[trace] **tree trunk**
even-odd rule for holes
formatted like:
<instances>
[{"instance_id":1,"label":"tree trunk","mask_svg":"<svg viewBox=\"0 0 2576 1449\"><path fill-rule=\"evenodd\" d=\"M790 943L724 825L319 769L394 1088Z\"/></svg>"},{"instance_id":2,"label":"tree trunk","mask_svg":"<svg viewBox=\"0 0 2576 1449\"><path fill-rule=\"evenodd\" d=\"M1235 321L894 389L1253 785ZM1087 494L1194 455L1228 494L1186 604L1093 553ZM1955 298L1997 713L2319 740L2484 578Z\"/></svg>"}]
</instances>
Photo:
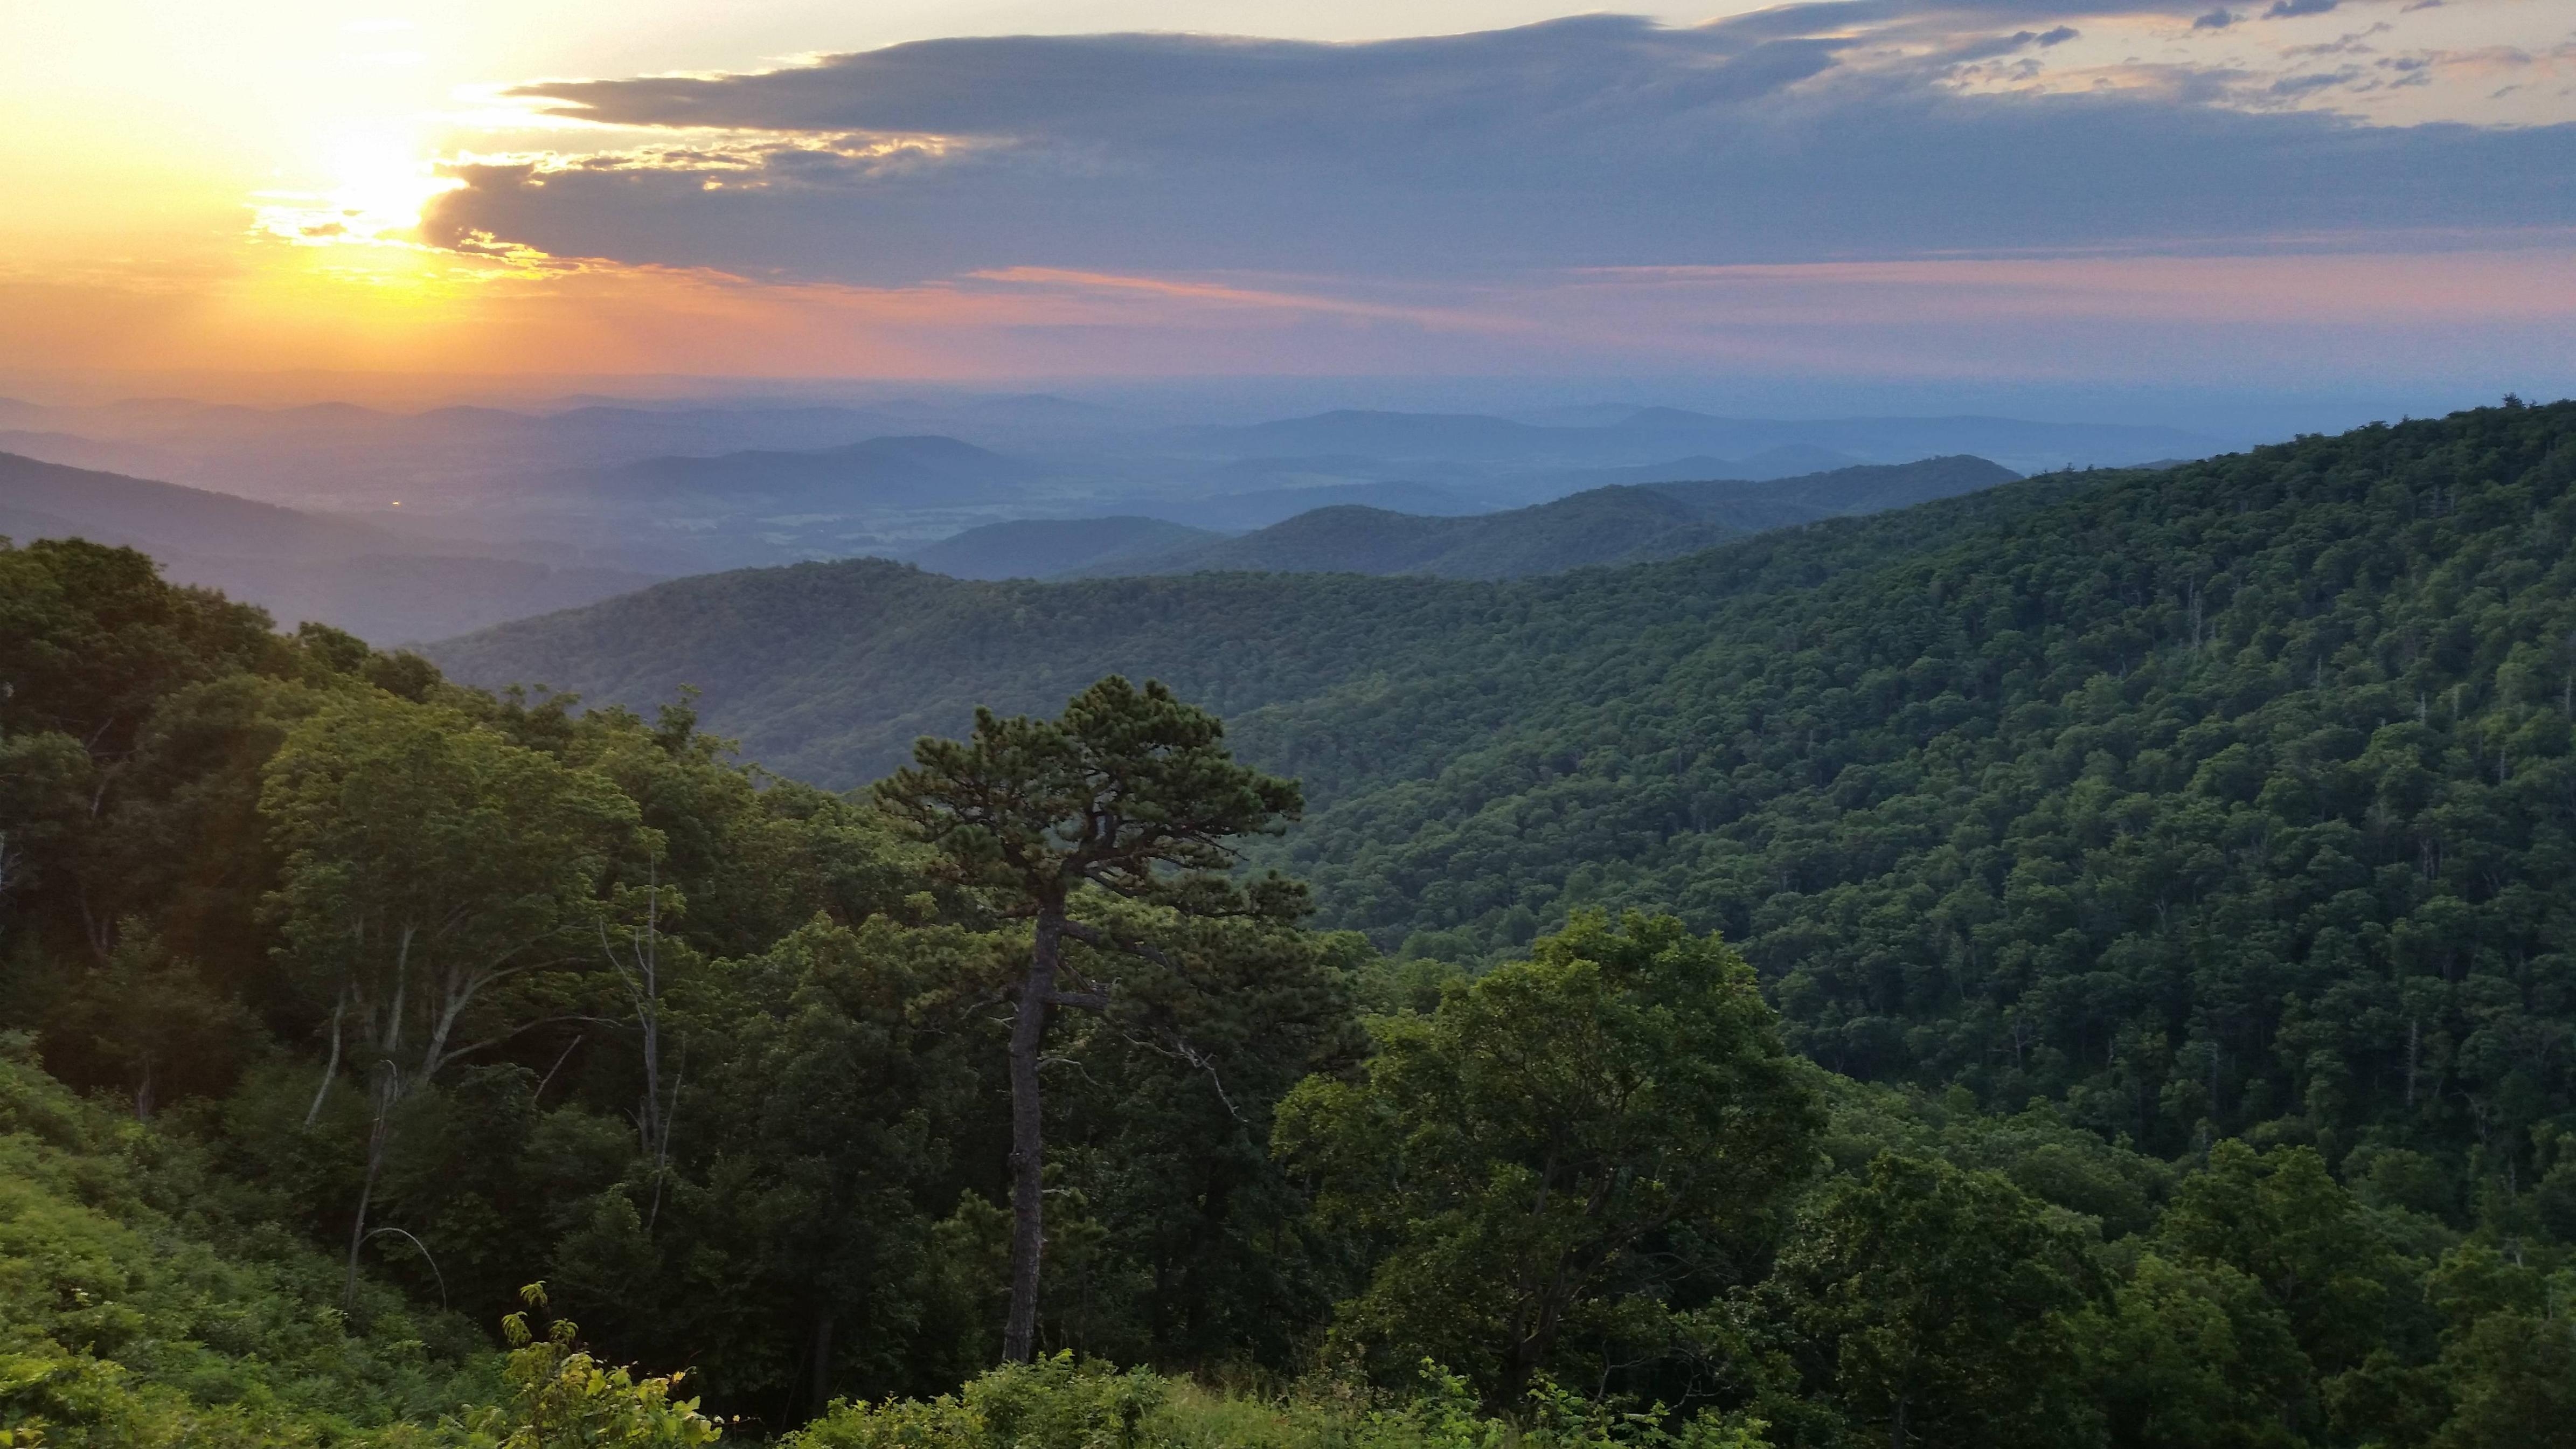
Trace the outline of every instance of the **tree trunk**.
<instances>
[{"instance_id":1,"label":"tree trunk","mask_svg":"<svg viewBox=\"0 0 2576 1449\"><path fill-rule=\"evenodd\" d=\"M321 1079L304 1120L304 1125L308 1130L314 1126L339 1067L342 1050L342 1023L349 1002L350 988L344 984L339 992L330 1021L330 1051Z\"/></svg>"},{"instance_id":2,"label":"tree trunk","mask_svg":"<svg viewBox=\"0 0 2576 1449\"><path fill-rule=\"evenodd\" d=\"M808 1418L820 1418L828 1407L830 1396L834 1313L827 1307L818 1311L814 1323L812 1339Z\"/></svg>"},{"instance_id":3,"label":"tree trunk","mask_svg":"<svg viewBox=\"0 0 2576 1449\"><path fill-rule=\"evenodd\" d=\"M1033 1360L1044 1235L1042 1194L1043 1130L1039 1061L1059 963L1062 919L1057 913L1040 911L1029 971L1021 989L1009 1048L1012 1119L1013 1228L1011 1245L1010 1300L1002 1357L1009 1364Z\"/></svg>"},{"instance_id":4,"label":"tree trunk","mask_svg":"<svg viewBox=\"0 0 2576 1449\"><path fill-rule=\"evenodd\" d=\"M355 1211L347 1257L342 1308L344 1315L353 1313L361 1251L368 1235L367 1224L373 1189L383 1164L390 1127L392 1084L379 1081L376 1092L376 1115L371 1131L361 1193Z\"/></svg>"}]
</instances>

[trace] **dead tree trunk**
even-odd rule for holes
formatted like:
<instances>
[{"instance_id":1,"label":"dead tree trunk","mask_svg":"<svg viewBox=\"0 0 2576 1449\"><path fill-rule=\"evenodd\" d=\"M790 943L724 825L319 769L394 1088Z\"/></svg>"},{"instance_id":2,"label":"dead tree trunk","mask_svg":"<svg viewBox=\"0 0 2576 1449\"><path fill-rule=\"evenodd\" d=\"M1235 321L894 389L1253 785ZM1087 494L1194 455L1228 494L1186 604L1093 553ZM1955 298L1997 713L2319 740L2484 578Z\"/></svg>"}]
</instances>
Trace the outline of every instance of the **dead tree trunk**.
<instances>
[{"instance_id":1,"label":"dead tree trunk","mask_svg":"<svg viewBox=\"0 0 2576 1449\"><path fill-rule=\"evenodd\" d=\"M1047 1021L1060 965L1062 919L1055 912L1042 911L1037 919L1029 970L1021 988L1009 1046L1012 1123L1013 1224L1010 1266L1010 1300L1002 1353L1005 1362L1030 1362L1034 1356L1037 1309L1044 1242L1043 1207L1043 1117L1039 1067Z\"/></svg>"}]
</instances>

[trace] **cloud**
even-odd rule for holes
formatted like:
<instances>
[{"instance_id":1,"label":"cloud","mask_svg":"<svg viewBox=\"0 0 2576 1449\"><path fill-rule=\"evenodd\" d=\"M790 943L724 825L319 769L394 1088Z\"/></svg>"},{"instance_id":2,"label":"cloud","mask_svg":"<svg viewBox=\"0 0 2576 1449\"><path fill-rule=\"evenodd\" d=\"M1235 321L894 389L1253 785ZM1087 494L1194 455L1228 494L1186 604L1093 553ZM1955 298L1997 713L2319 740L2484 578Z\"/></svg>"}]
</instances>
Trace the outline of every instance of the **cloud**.
<instances>
[{"instance_id":1,"label":"cloud","mask_svg":"<svg viewBox=\"0 0 2576 1449\"><path fill-rule=\"evenodd\" d=\"M2209 11L2195 18L2192 23L2194 29L2225 29L2237 22L2239 17L2231 11L2222 8Z\"/></svg>"},{"instance_id":2,"label":"cloud","mask_svg":"<svg viewBox=\"0 0 2576 1449\"><path fill-rule=\"evenodd\" d=\"M2303 16L2327 13L2338 8L2340 0L2277 0L2264 14L2267 19Z\"/></svg>"},{"instance_id":3,"label":"cloud","mask_svg":"<svg viewBox=\"0 0 2576 1449\"><path fill-rule=\"evenodd\" d=\"M1857 258L2412 226L2517 227L2576 223L2576 128L2374 127L2313 110L2279 109L2337 80L2129 67L2078 93L1964 93L1952 78L1985 21L2138 8L1986 0L1941 11L1866 1L1763 12L1693 29L1600 15L1485 33L1342 45L1163 34L955 39L902 45L759 74L535 84L521 94L616 129L625 149L455 165L457 188L430 203L422 234L438 244L891 287L1015 268L1126 275L1224 270L1347 277L1506 276L1547 269ZM1921 28L1910 50L1856 22L1874 14Z\"/></svg>"}]
</instances>

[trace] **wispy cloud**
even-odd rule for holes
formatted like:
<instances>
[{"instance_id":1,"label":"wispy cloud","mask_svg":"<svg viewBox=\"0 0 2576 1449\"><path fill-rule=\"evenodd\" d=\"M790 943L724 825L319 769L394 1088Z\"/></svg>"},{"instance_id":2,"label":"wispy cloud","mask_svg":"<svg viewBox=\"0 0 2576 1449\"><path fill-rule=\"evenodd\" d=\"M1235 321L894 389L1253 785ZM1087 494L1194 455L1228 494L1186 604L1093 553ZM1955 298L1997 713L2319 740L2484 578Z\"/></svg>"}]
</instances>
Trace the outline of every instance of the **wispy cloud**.
<instances>
[{"instance_id":1,"label":"wispy cloud","mask_svg":"<svg viewBox=\"0 0 2576 1449\"><path fill-rule=\"evenodd\" d=\"M1105 273L1235 270L1407 276L1625 264L1756 261L2426 224L2509 227L2576 222L2576 127L2370 126L2308 105L2317 95L2390 85L2398 76L2318 54L2331 68L2274 72L2079 58L2046 85L1965 71L1968 23L2140 8L1977 0L1940 11L1862 0L1765 12L1690 30L1601 15L1501 32L1354 45L1171 36L1030 37L909 44L762 74L547 84L522 96L654 140L622 149L461 165L425 220L433 241L494 237L543 252L885 286L1021 266ZM2005 52L2078 51L2078 26L1990 36ZM1873 15L1940 46L1891 56L1858 20ZM2163 18L2187 35L2188 6Z\"/></svg>"},{"instance_id":2,"label":"wispy cloud","mask_svg":"<svg viewBox=\"0 0 2576 1449\"><path fill-rule=\"evenodd\" d=\"M812 358L905 358L931 370L1133 368L1272 368L1603 365L1625 355L1720 366L2095 369L2206 356L2213 338L2396 336L2408 366L2476 330L2496 355L2559 356L2576 211L2576 125L2373 124L2365 114L2391 96L2460 97L2559 73L2558 37L2498 45L2497 30L2406 19L2393 0L2269 0L2212 10L2206 0L1846 0L1775 7L1692 28L1597 14L1504 31L1345 44L1178 34L927 40L752 72L549 82L495 92L490 108L554 127L445 164L415 237L470 263L539 278L641 316L723 318Z\"/></svg>"}]
</instances>

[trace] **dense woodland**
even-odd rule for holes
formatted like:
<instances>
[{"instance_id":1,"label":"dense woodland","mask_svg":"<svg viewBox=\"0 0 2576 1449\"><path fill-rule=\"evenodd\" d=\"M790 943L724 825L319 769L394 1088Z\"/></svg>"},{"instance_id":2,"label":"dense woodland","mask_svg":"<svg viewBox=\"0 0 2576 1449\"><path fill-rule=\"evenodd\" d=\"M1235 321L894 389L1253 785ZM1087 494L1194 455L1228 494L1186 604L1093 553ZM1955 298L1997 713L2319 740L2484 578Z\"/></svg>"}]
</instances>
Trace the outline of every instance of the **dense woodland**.
<instances>
[{"instance_id":1,"label":"dense woodland","mask_svg":"<svg viewBox=\"0 0 2576 1449\"><path fill-rule=\"evenodd\" d=\"M780 571L794 590L924 605L871 659L975 642L904 701L848 710L864 730L931 729L908 774L841 794L745 765L675 688L650 711L462 687L428 662L166 583L141 553L61 540L0 549L0 1435L44 1445L797 1443L810 1446L1563 1445L2501 1446L2576 1443L2576 1108L2567 945L2576 407L2509 406L2150 473L2054 475L1900 513L1773 534L1675 562L1514 584L1227 577L953 588L898 569ZM648 593L625 618L739 626L778 597L719 579ZM1046 1219L1027 1363L1010 1335L1020 1223ZM984 718L941 715L989 662L1045 654ZM1129 687L1063 638L1126 607ZM1264 655L1211 599L1275 605ZM1180 668L1139 667L1139 638L1181 649Z\"/></svg>"}]
</instances>

